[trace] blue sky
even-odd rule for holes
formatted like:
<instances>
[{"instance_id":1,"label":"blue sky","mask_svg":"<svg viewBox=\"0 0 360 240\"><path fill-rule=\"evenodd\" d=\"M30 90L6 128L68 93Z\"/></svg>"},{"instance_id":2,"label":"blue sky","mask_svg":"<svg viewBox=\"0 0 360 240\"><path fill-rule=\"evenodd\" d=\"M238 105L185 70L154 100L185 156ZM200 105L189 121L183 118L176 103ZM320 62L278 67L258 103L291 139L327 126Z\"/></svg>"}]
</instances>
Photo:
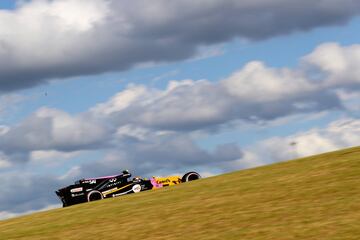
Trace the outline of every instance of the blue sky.
<instances>
[{"instance_id":1,"label":"blue sky","mask_svg":"<svg viewBox=\"0 0 360 240\"><path fill-rule=\"evenodd\" d=\"M78 178L114 174L123 168L130 169L138 175L180 174L189 170L196 170L207 176L271 163L357 145L359 140L360 82L357 72L360 64L359 4L349 1L339 7L329 0L315 6L309 1L295 3L305 12L298 11L293 2L279 6L281 1L273 0L268 4L258 1L252 8L260 17L253 18L248 12L246 1L229 8L225 2L215 0L201 8L187 0L180 1L173 5L157 0L151 3L153 12L122 1L85 0L27 1L16 8L15 1L0 1L0 39L2 43L0 50L0 118L0 180L16 176L35 185L42 181L42 187L18 200L10 182L5 194L0 194L0 219L31 211L58 206L53 191L61 186L69 184ZM180 6L190 10L183 13L169 14ZM263 12L270 12L271 19Z\"/></svg>"},{"instance_id":2,"label":"blue sky","mask_svg":"<svg viewBox=\"0 0 360 240\"><path fill-rule=\"evenodd\" d=\"M15 6L15 1L13 0L2 0L0 3L0 8L3 9L13 9Z\"/></svg>"}]
</instances>

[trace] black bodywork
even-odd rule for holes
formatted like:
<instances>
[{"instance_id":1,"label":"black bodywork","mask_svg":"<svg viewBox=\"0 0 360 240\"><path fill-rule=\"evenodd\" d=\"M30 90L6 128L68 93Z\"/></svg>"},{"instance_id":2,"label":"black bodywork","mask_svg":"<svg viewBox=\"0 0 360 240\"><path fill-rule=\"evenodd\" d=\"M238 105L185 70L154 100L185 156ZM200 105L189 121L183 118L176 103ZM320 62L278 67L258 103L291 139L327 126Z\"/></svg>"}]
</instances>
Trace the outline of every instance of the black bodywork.
<instances>
[{"instance_id":1,"label":"black bodywork","mask_svg":"<svg viewBox=\"0 0 360 240\"><path fill-rule=\"evenodd\" d=\"M64 207L80 203L93 201L122 195L130 193L138 192L152 189L153 187L150 180L143 179L139 178L134 178L133 180L129 180L131 174L127 171L123 171L123 173L119 175L96 178L82 179L77 181L72 185L60 189L56 191L57 196L59 197L62 202Z\"/></svg>"}]
</instances>

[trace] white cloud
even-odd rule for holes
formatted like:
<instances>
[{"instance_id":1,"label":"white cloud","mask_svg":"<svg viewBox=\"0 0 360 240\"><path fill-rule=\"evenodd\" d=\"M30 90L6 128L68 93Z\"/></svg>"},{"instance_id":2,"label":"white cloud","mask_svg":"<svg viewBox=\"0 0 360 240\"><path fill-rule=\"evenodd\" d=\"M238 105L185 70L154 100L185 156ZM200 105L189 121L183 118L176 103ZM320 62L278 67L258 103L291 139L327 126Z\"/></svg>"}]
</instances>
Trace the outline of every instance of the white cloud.
<instances>
[{"instance_id":1,"label":"white cloud","mask_svg":"<svg viewBox=\"0 0 360 240\"><path fill-rule=\"evenodd\" d=\"M224 81L224 85L230 93L243 100L248 102L250 98L255 102L265 102L274 101L282 99L287 99L300 94L317 90L319 88L314 83L310 82L302 72L286 68L280 69L273 69L266 66L261 62L250 62L242 69L234 74Z\"/></svg>"},{"instance_id":2,"label":"white cloud","mask_svg":"<svg viewBox=\"0 0 360 240\"><path fill-rule=\"evenodd\" d=\"M8 157L2 152L0 150L0 169L4 168L8 168L12 165L11 164Z\"/></svg>"},{"instance_id":3,"label":"white cloud","mask_svg":"<svg viewBox=\"0 0 360 240\"><path fill-rule=\"evenodd\" d=\"M360 91L348 89L340 89L336 91L336 92L338 96L346 107L349 111L349 112L356 113L360 113Z\"/></svg>"},{"instance_id":4,"label":"white cloud","mask_svg":"<svg viewBox=\"0 0 360 240\"><path fill-rule=\"evenodd\" d=\"M319 46L310 54L304 57L303 60L304 64L313 69L321 73L318 73L323 79L323 84L327 87L341 87L345 85L352 85L360 83L360 44L356 44L345 47L340 46L338 43L326 43Z\"/></svg>"},{"instance_id":5,"label":"white cloud","mask_svg":"<svg viewBox=\"0 0 360 240\"><path fill-rule=\"evenodd\" d=\"M259 40L296 31L305 31L321 26L342 24L360 13L360 2L350 0L325 0L315 4L309 0L294 2L279 0L237 1L233 0L225 1L220 0L202 1L179 0L175 2L164 0L154 0L150 3L144 0L127 1L123 0L33 0L23 2L14 10L4 10L0 11L0 91L7 91L30 87L49 81L49 79L96 74L109 71L122 71L141 64L175 61L194 57L199 53L204 53L203 49L214 49L206 52L204 56L221 54L221 50L215 49L217 45L228 41L236 37ZM335 2L337 7L333 8Z\"/></svg>"},{"instance_id":6,"label":"white cloud","mask_svg":"<svg viewBox=\"0 0 360 240\"><path fill-rule=\"evenodd\" d=\"M41 108L19 124L9 128L2 136L0 139L0 148L8 153L34 151L54 150L61 151L75 151L92 147L105 144L108 133L106 127L92 119L87 118L81 115L73 117L63 111L47 108Z\"/></svg>"},{"instance_id":7,"label":"white cloud","mask_svg":"<svg viewBox=\"0 0 360 240\"><path fill-rule=\"evenodd\" d=\"M51 125L52 127L51 132L52 138L56 144L60 145L73 144L87 145L98 141L103 138L107 131L101 126L95 122L90 119L82 118L81 116L77 117L73 117L66 113L58 110L46 108L42 108L36 112L36 117L42 119L51 119Z\"/></svg>"},{"instance_id":8,"label":"white cloud","mask_svg":"<svg viewBox=\"0 0 360 240\"><path fill-rule=\"evenodd\" d=\"M4 125L0 125L0 135L4 135L5 134L9 131L10 127Z\"/></svg>"},{"instance_id":9,"label":"white cloud","mask_svg":"<svg viewBox=\"0 0 360 240\"><path fill-rule=\"evenodd\" d=\"M224 55L225 51L223 43L219 45L217 45L209 47L202 47L200 46L195 56L190 59L189 61L196 61L210 58L219 56Z\"/></svg>"},{"instance_id":10,"label":"white cloud","mask_svg":"<svg viewBox=\"0 0 360 240\"><path fill-rule=\"evenodd\" d=\"M38 164L53 164L55 163L60 164L65 160L71 159L81 155L82 151L64 152L53 150L45 150L47 151L41 150L37 150L39 151L31 151L30 154L30 159L31 163Z\"/></svg>"},{"instance_id":11,"label":"white cloud","mask_svg":"<svg viewBox=\"0 0 360 240\"><path fill-rule=\"evenodd\" d=\"M106 2L98 0L59 0L55 1L39 0L23 3L14 11L1 11L0 16L1 41L0 54L1 57L8 57L7 61L2 64L1 69L15 69L17 68L30 70L32 69L41 68L41 65L45 65L50 68L57 64L65 64L64 60L67 58L71 63L71 56L78 56L77 52L70 49L75 46L77 41L86 39L82 38L80 34L85 34L92 29L95 25L100 23L107 14L107 7ZM81 43L87 45L83 42Z\"/></svg>"},{"instance_id":12,"label":"white cloud","mask_svg":"<svg viewBox=\"0 0 360 240\"><path fill-rule=\"evenodd\" d=\"M94 115L104 117L121 126L130 124L137 125L141 127L166 130L186 131L218 126L222 124L227 124L234 120L261 121L267 121L295 114L337 109L343 109L342 101L345 94L340 95L334 90L341 89L351 89L347 81L339 82L335 87L332 83L333 75L329 74L320 79L313 79L313 72L309 72L303 65L308 56L317 57L320 53L316 50L304 58L299 66L293 69L287 68L271 68L260 62L254 61L247 64L229 77L218 82L212 82L205 80L196 80L170 81L165 90L142 86L130 85L123 91L119 93L109 101L98 105L89 111ZM315 68L322 68L316 64L312 65L310 59L306 64ZM356 45L341 48L345 51L349 48L360 48ZM354 81L351 87L360 85ZM325 44L321 48L333 45Z\"/></svg>"},{"instance_id":13,"label":"white cloud","mask_svg":"<svg viewBox=\"0 0 360 240\"><path fill-rule=\"evenodd\" d=\"M273 137L258 143L244 150L245 154L243 161L253 162L253 163L262 165L274 162L288 160L333 151L344 148L358 146L360 139L360 119L342 119L334 121L324 128L315 128L289 136L283 137Z\"/></svg>"},{"instance_id":14,"label":"white cloud","mask_svg":"<svg viewBox=\"0 0 360 240\"><path fill-rule=\"evenodd\" d=\"M0 95L0 123L2 119L3 118L10 114L8 113L14 110L18 104L22 102L25 98L22 96L18 94L7 94L3 95ZM1 128L2 126L0 124L0 135L1 133Z\"/></svg>"},{"instance_id":15,"label":"white cloud","mask_svg":"<svg viewBox=\"0 0 360 240\"><path fill-rule=\"evenodd\" d=\"M58 178L60 180L74 179L79 177L82 173L81 171L81 167L79 166L74 166L63 175Z\"/></svg>"},{"instance_id":16,"label":"white cloud","mask_svg":"<svg viewBox=\"0 0 360 240\"><path fill-rule=\"evenodd\" d=\"M113 97L107 102L99 104L93 108L91 110L95 116L109 115L110 114L116 112L118 112L125 109L135 102L146 97L147 93L147 89L143 86L139 86L129 85L128 88L121 92L120 92Z\"/></svg>"},{"instance_id":17,"label":"white cloud","mask_svg":"<svg viewBox=\"0 0 360 240\"><path fill-rule=\"evenodd\" d=\"M348 81L331 84L334 78L332 74L323 75L322 79L313 79L313 73L302 66L306 60L309 67L311 64L310 58L315 59L322 56L317 49L334 48L332 44L324 44L304 58L299 66L293 69L287 68L271 68L260 62L251 62L225 79L215 82L211 82L207 80L194 80L170 81L165 89L152 88L140 85L130 85L106 102L96 105L87 112L73 116L60 110L45 108L41 108L18 125L2 128L2 135L0 149L11 158L27 159L25 155L33 151L47 151L70 152L91 149L97 149L114 146L124 141L141 141L152 136L171 133L184 133L199 130L212 130L229 125L237 121L262 123L296 115L335 110L340 110L357 100L357 95L360 84L354 80L350 86ZM350 51L357 55L358 45L341 47L342 51ZM314 63L313 67L322 69L318 63ZM353 63L352 68L358 67ZM354 107L346 109L351 111Z\"/></svg>"},{"instance_id":18,"label":"white cloud","mask_svg":"<svg viewBox=\"0 0 360 240\"><path fill-rule=\"evenodd\" d=\"M138 140L144 140L149 137L149 135L153 133L153 132L148 129L133 125L129 124L131 125L127 125L121 126L117 129L116 133L116 137L119 138L132 138Z\"/></svg>"}]
</instances>

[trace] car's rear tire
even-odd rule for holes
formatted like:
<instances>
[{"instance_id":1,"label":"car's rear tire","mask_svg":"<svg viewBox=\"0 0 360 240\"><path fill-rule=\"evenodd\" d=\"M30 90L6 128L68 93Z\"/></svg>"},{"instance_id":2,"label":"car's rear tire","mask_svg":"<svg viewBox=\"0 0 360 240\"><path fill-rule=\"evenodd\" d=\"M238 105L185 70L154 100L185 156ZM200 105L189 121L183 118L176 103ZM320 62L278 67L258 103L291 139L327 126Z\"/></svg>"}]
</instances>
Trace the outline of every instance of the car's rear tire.
<instances>
[{"instance_id":1,"label":"car's rear tire","mask_svg":"<svg viewBox=\"0 0 360 240\"><path fill-rule=\"evenodd\" d=\"M196 172L189 172L187 173L183 176L181 180L183 181L181 182L187 182L200 179L201 178L200 174L199 174Z\"/></svg>"},{"instance_id":2,"label":"car's rear tire","mask_svg":"<svg viewBox=\"0 0 360 240\"><path fill-rule=\"evenodd\" d=\"M89 192L87 196L87 198L88 202L95 201L103 199L103 196L101 192L94 190L90 192Z\"/></svg>"}]
</instances>

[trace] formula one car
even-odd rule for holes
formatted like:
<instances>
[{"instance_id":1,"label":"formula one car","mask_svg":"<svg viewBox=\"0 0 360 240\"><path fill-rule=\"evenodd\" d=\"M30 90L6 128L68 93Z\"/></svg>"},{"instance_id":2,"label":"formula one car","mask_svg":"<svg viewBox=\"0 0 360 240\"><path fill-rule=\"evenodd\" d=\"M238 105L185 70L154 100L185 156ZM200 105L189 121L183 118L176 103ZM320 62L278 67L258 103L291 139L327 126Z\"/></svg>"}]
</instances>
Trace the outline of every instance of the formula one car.
<instances>
[{"instance_id":1,"label":"formula one car","mask_svg":"<svg viewBox=\"0 0 360 240\"><path fill-rule=\"evenodd\" d=\"M77 181L72 185L60 189L55 192L62 202L64 207L85 202L89 202L106 198L115 197L127 194L164 187L195 180L196 180L202 177L196 172L188 172L182 177L178 176L160 177L153 177L149 179L144 179L140 177L136 177L129 181L131 174L126 170L119 175L100 177L96 178L82 179Z\"/></svg>"}]
</instances>

